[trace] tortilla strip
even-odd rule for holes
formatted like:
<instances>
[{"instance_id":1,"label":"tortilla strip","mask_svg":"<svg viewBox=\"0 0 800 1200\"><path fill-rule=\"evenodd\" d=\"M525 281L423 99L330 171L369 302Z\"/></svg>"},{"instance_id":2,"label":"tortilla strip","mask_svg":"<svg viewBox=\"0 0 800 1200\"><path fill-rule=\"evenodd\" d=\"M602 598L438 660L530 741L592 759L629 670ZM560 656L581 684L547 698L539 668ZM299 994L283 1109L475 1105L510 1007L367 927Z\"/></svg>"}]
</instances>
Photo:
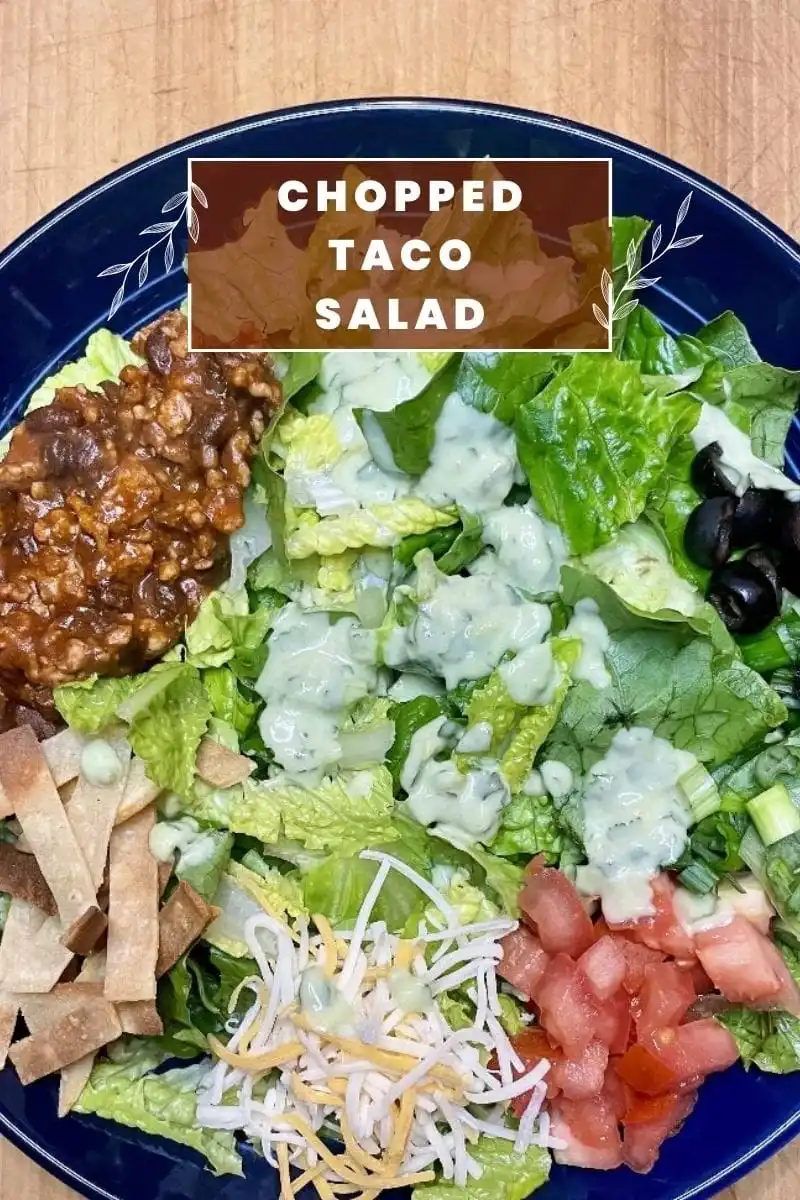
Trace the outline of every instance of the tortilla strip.
<instances>
[{"instance_id":1,"label":"tortilla strip","mask_svg":"<svg viewBox=\"0 0 800 1200\"><path fill-rule=\"evenodd\" d=\"M45 920L34 937L28 940L23 952L13 958L5 972L0 972L0 978L5 986L11 990L22 993L46 993L53 989L73 959L73 953L62 944L61 939L65 932L61 921L55 916ZM2 963L5 935L0 945L0 967Z\"/></svg>"},{"instance_id":2,"label":"tortilla strip","mask_svg":"<svg viewBox=\"0 0 800 1200\"><path fill-rule=\"evenodd\" d=\"M248 778L254 769L255 764L246 756L232 752L207 736L202 740L198 749L195 768L198 775L207 782L219 788L226 788L242 782Z\"/></svg>"},{"instance_id":3,"label":"tortilla strip","mask_svg":"<svg viewBox=\"0 0 800 1200\"><path fill-rule=\"evenodd\" d=\"M15 967L29 958L31 951L31 943L46 922L45 914L37 907L24 899L12 898L0 946L0 986L9 991L16 991L15 985L10 980Z\"/></svg>"},{"instance_id":4,"label":"tortilla strip","mask_svg":"<svg viewBox=\"0 0 800 1200\"><path fill-rule=\"evenodd\" d=\"M17 818L55 899L62 922L67 927L89 908L96 906L96 888L35 735L29 727L19 727L0 736L0 782L6 794L15 804Z\"/></svg>"},{"instance_id":5,"label":"tortilla strip","mask_svg":"<svg viewBox=\"0 0 800 1200\"><path fill-rule=\"evenodd\" d=\"M70 926L63 934L61 940L63 945L75 954L84 957L90 953L98 943L107 929L107 917L98 906L88 910L74 922Z\"/></svg>"},{"instance_id":6,"label":"tortilla strip","mask_svg":"<svg viewBox=\"0 0 800 1200\"><path fill-rule=\"evenodd\" d=\"M41 750L57 788L61 788L80 774L81 755L87 739L68 728L41 742Z\"/></svg>"},{"instance_id":7,"label":"tortilla strip","mask_svg":"<svg viewBox=\"0 0 800 1200\"><path fill-rule=\"evenodd\" d=\"M56 1022L81 1005L92 999L102 998L103 992L102 983L73 981L75 982L57 985L51 993L20 996L19 1003L23 1018L31 1035L37 1036L45 1032Z\"/></svg>"},{"instance_id":8,"label":"tortilla strip","mask_svg":"<svg viewBox=\"0 0 800 1200\"><path fill-rule=\"evenodd\" d=\"M57 907L51 891L33 855L24 853L7 843L0 843L0 891L8 893L13 897L24 900L34 905L48 916L56 915Z\"/></svg>"},{"instance_id":9,"label":"tortilla strip","mask_svg":"<svg viewBox=\"0 0 800 1200\"><path fill-rule=\"evenodd\" d=\"M149 806L160 794L162 790L147 777L145 764L142 759L133 756L131 760L125 789L121 799L115 823L121 824Z\"/></svg>"},{"instance_id":10,"label":"tortilla strip","mask_svg":"<svg viewBox=\"0 0 800 1200\"><path fill-rule=\"evenodd\" d=\"M158 866L159 899L163 898L174 868L174 857L166 861L159 861Z\"/></svg>"},{"instance_id":11,"label":"tortilla strip","mask_svg":"<svg viewBox=\"0 0 800 1200\"><path fill-rule=\"evenodd\" d=\"M9 1056L16 1069L21 1082L25 1086L81 1059L117 1039L121 1033L121 1025L113 1004L101 997L91 997L55 1021L46 1032L31 1036L12 1046Z\"/></svg>"},{"instance_id":12,"label":"tortilla strip","mask_svg":"<svg viewBox=\"0 0 800 1200\"><path fill-rule=\"evenodd\" d=\"M102 882L108 855L108 844L119 807L125 792L131 754L130 746L124 739L115 737L108 739L118 758L122 767L121 777L117 782L107 786L101 786L90 783L83 775L79 777L67 808L67 814L77 842L85 857L95 889L99 888Z\"/></svg>"},{"instance_id":13,"label":"tortilla strip","mask_svg":"<svg viewBox=\"0 0 800 1200\"><path fill-rule=\"evenodd\" d=\"M184 881L180 881L170 897L161 910L159 917L159 949L156 974L159 978L172 968L181 956L201 935L205 929L219 914L219 910L205 901Z\"/></svg>"},{"instance_id":14,"label":"tortilla strip","mask_svg":"<svg viewBox=\"0 0 800 1200\"><path fill-rule=\"evenodd\" d=\"M14 1035L19 1009L17 996L0 990L0 1070L4 1069L7 1061L8 1054Z\"/></svg>"},{"instance_id":15,"label":"tortilla strip","mask_svg":"<svg viewBox=\"0 0 800 1200\"><path fill-rule=\"evenodd\" d=\"M159 945L158 888L158 864L149 847L149 836L155 822L155 813L152 806L115 828L111 836L109 854L109 917L105 987L105 995L108 1000L121 1001L154 1000L156 995L155 971Z\"/></svg>"},{"instance_id":16,"label":"tortilla strip","mask_svg":"<svg viewBox=\"0 0 800 1200\"><path fill-rule=\"evenodd\" d=\"M134 1002L123 1002L117 1005L117 1009L123 1033L140 1036L150 1037L161 1036L164 1031L163 1023L159 1015L155 1001L149 1000Z\"/></svg>"},{"instance_id":17,"label":"tortilla strip","mask_svg":"<svg viewBox=\"0 0 800 1200\"><path fill-rule=\"evenodd\" d=\"M66 1116L76 1104L88 1082L94 1065L95 1053L93 1052L62 1069L59 1084L58 1117ZM102 985L105 973L105 950L94 952L85 959L77 980L78 984L93 983Z\"/></svg>"}]
</instances>

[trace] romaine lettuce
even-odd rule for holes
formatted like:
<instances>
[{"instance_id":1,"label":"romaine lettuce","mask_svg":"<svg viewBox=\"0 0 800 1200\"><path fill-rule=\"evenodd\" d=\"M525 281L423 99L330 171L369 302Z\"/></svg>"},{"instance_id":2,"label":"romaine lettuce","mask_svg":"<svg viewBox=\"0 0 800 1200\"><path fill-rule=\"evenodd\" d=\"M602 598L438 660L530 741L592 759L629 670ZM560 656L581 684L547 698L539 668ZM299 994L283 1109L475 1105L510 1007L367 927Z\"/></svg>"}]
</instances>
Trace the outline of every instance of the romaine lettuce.
<instances>
[{"instance_id":1,"label":"romaine lettuce","mask_svg":"<svg viewBox=\"0 0 800 1200\"><path fill-rule=\"evenodd\" d=\"M133 1075L127 1065L121 1067L109 1060L95 1064L88 1083L75 1107L75 1112L95 1115L190 1147L205 1157L216 1175L243 1175L242 1165L233 1133L204 1129L197 1124L196 1113L198 1087L207 1069L204 1065L176 1068L160 1074Z\"/></svg>"},{"instance_id":2,"label":"romaine lettuce","mask_svg":"<svg viewBox=\"0 0 800 1200\"><path fill-rule=\"evenodd\" d=\"M587 554L608 540L621 525L636 520L644 509L649 495L662 478L671 450L682 434L692 429L700 410L698 402L686 394L658 397L643 381L637 365L610 357L577 354L570 365L518 409L515 422L519 460L527 474L534 499L543 514L559 526L574 554Z\"/></svg>"},{"instance_id":3,"label":"romaine lettuce","mask_svg":"<svg viewBox=\"0 0 800 1200\"><path fill-rule=\"evenodd\" d=\"M484 1168L479 1179L469 1178L465 1187L458 1187L451 1181L440 1180L414 1188L414 1200L522 1200L548 1181L550 1170L550 1156L545 1148L531 1146L522 1154L515 1150L513 1141L481 1135L477 1142L469 1146L469 1154Z\"/></svg>"}]
</instances>

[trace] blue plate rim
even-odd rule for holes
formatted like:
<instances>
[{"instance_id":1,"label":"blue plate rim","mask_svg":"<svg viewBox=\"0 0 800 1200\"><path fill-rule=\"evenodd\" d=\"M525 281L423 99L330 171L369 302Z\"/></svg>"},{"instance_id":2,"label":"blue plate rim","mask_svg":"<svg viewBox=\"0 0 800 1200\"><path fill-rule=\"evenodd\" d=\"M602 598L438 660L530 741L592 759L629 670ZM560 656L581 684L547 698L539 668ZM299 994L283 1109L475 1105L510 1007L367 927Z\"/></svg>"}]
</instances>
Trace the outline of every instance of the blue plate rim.
<instances>
[{"instance_id":1,"label":"blue plate rim","mask_svg":"<svg viewBox=\"0 0 800 1200\"><path fill-rule=\"evenodd\" d=\"M444 97L383 97L377 96L325 101L281 108L232 120L166 144L99 178L53 209L12 240L0 254L0 271L39 237L81 206L114 187L117 183L187 151L206 148L234 132L244 132L286 122L311 119L328 114L403 110L463 112L465 116L487 116L553 130L576 133L600 147L652 165L722 203L800 264L800 242L767 217L720 184L662 154L626 138L578 121L527 108L480 100L475 101ZM722 1186L732 1185L784 1147L800 1129L800 1102L794 1113L768 1136L750 1148L726 1169L675 1196L675 1200L710 1200ZM115 1196L50 1153L44 1145L30 1137L10 1119L0 1105L0 1131L12 1145L61 1182L91 1200L118 1200Z\"/></svg>"}]
</instances>

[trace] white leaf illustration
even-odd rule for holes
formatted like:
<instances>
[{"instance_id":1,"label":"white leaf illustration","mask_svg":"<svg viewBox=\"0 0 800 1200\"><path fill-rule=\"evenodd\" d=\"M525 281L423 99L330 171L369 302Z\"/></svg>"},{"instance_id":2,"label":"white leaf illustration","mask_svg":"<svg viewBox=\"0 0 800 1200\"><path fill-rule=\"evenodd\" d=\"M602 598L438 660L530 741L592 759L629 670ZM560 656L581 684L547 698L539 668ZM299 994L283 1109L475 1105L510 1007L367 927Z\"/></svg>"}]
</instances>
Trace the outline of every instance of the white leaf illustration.
<instances>
[{"instance_id":1,"label":"white leaf illustration","mask_svg":"<svg viewBox=\"0 0 800 1200\"><path fill-rule=\"evenodd\" d=\"M191 206L188 211L188 231L191 239L195 244L198 240L199 236L199 222L195 211Z\"/></svg>"},{"instance_id":2,"label":"white leaf illustration","mask_svg":"<svg viewBox=\"0 0 800 1200\"><path fill-rule=\"evenodd\" d=\"M98 273L98 278L120 274L127 271L132 264L126 263L119 263L108 267Z\"/></svg>"},{"instance_id":3,"label":"white leaf illustration","mask_svg":"<svg viewBox=\"0 0 800 1200\"><path fill-rule=\"evenodd\" d=\"M699 235L688 236L672 243L672 248L677 249L690 247L701 240L703 236L702 234L697 234Z\"/></svg>"},{"instance_id":4,"label":"white leaf illustration","mask_svg":"<svg viewBox=\"0 0 800 1200\"><path fill-rule=\"evenodd\" d=\"M639 303L638 299L633 299L622 305L614 314L614 319L618 321L624 320L638 305Z\"/></svg>"},{"instance_id":5,"label":"white leaf illustration","mask_svg":"<svg viewBox=\"0 0 800 1200\"><path fill-rule=\"evenodd\" d=\"M183 206L188 198L186 192L179 192L172 196L162 207L162 213L167 213Z\"/></svg>"},{"instance_id":6,"label":"white leaf illustration","mask_svg":"<svg viewBox=\"0 0 800 1200\"><path fill-rule=\"evenodd\" d=\"M124 295L124 282L115 294L112 300L108 315L108 320L112 319L123 301Z\"/></svg>"},{"instance_id":7,"label":"white leaf illustration","mask_svg":"<svg viewBox=\"0 0 800 1200\"><path fill-rule=\"evenodd\" d=\"M647 277L639 276L633 283L631 289L635 291L639 290L643 290L649 287L654 286L660 282L661 276L655 277Z\"/></svg>"},{"instance_id":8,"label":"white leaf illustration","mask_svg":"<svg viewBox=\"0 0 800 1200\"><path fill-rule=\"evenodd\" d=\"M610 307L613 303L613 283L612 278L606 268L603 268L601 279L601 289L604 300Z\"/></svg>"},{"instance_id":9,"label":"white leaf illustration","mask_svg":"<svg viewBox=\"0 0 800 1200\"><path fill-rule=\"evenodd\" d=\"M600 325L606 330L608 330L608 320L606 314L596 303L592 306L594 315Z\"/></svg>"},{"instance_id":10,"label":"white leaf illustration","mask_svg":"<svg viewBox=\"0 0 800 1200\"><path fill-rule=\"evenodd\" d=\"M633 275L635 268L637 247L635 241L631 240L628 245L626 255L626 261L627 273L629 277Z\"/></svg>"},{"instance_id":11,"label":"white leaf illustration","mask_svg":"<svg viewBox=\"0 0 800 1200\"><path fill-rule=\"evenodd\" d=\"M172 267L174 260L174 246L171 236L166 244L164 252L164 262L165 272L169 273Z\"/></svg>"},{"instance_id":12,"label":"white leaf illustration","mask_svg":"<svg viewBox=\"0 0 800 1200\"><path fill-rule=\"evenodd\" d=\"M656 254L661 244L663 234L661 225L659 224L654 231L651 240L651 260Z\"/></svg>"},{"instance_id":13,"label":"white leaf illustration","mask_svg":"<svg viewBox=\"0 0 800 1200\"><path fill-rule=\"evenodd\" d=\"M676 219L675 230L676 232L685 219L688 213L693 193L689 192L681 204Z\"/></svg>"},{"instance_id":14,"label":"white leaf illustration","mask_svg":"<svg viewBox=\"0 0 800 1200\"><path fill-rule=\"evenodd\" d=\"M152 233L164 233L172 230L173 226L172 222L160 222L151 225L140 231L139 237Z\"/></svg>"},{"instance_id":15,"label":"white leaf illustration","mask_svg":"<svg viewBox=\"0 0 800 1200\"><path fill-rule=\"evenodd\" d=\"M204 208L208 208L208 200L203 190L196 183L192 182L192 191L199 204Z\"/></svg>"},{"instance_id":16,"label":"white leaf illustration","mask_svg":"<svg viewBox=\"0 0 800 1200\"><path fill-rule=\"evenodd\" d=\"M138 285L141 287L145 282L148 275L149 265L148 261L149 253L144 256L139 270L138 279Z\"/></svg>"}]
</instances>

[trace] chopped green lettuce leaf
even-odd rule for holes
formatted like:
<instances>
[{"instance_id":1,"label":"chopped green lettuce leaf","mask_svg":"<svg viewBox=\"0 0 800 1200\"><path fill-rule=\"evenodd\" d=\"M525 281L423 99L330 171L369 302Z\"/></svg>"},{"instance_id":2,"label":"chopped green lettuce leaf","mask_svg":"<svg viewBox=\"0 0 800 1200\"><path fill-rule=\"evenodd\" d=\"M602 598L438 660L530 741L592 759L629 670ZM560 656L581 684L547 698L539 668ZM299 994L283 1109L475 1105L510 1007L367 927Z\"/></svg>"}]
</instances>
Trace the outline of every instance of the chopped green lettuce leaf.
<instances>
[{"instance_id":1,"label":"chopped green lettuce leaf","mask_svg":"<svg viewBox=\"0 0 800 1200\"><path fill-rule=\"evenodd\" d=\"M316 554L330 556L342 554L346 550L367 547L390 549L408 535L425 533L438 527L455 524L457 511L451 508L435 508L419 497L401 496L390 502L376 503L343 515L320 518L311 510L305 510L298 518L297 522L286 534L286 553L290 559L304 559Z\"/></svg>"},{"instance_id":2,"label":"chopped green lettuce leaf","mask_svg":"<svg viewBox=\"0 0 800 1200\"><path fill-rule=\"evenodd\" d=\"M231 861L221 878L213 900L220 913L203 934L205 941L234 958L247 957L250 952L244 936L245 925L250 918L264 911L278 920L293 922L308 915L301 888L294 874L283 874L274 868L267 873L252 871L241 863Z\"/></svg>"},{"instance_id":3,"label":"chopped green lettuce leaf","mask_svg":"<svg viewBox=\"0 0 800 1200\"><path fill-rule=\"evenodd\" d=\"M479 1179L470 1178L464 1188L458 1187L451 1181L439 1180L416 1187L413 1192L414 1200L522 1200L548 1181L550 1170L550 1157L547 1149L532 1146L521 1154L516 1151L512 1141L482 1135L469 1149L470 1155L484 1168Z\"/></svg>"},{"instance_id":4,"label":"chopped green lettuce leaf","mask_svg":"<svg viewBox=\"0 0 800 1200\"><path fill-rule=\"evenodd\" d=\"M199 668L219 667L230 662L233 673L252 680L259 675L266 657L265 641L274 617L285 601L278 592L264 593L256 611L250 612L248 594L243 587L239 592L220 591L213 593L204 600L195 619L186 629L185 638L189 661Z\"/></svg>"},{"instance_id":5,"label":"chopped green lettuce leaf","mask_svg":"<svg viewBox=\"0 0 800 1200\"><path fill-rule=\"evenodd\" d=\"M197 1089L207 1069L204 1065L176 1068L157 1075L132 1076L129 1070L108 1060L95 1064L88 1083L74 1110L79 1113L95 1115L192 1148L205 1157L216 1175L243 1175L242 1165L233 1133L204 1129L196 1122Z\"/></svg>"},{"instance_id":6,"label":"chopped green lettuce leaf","mask_svg":"<svg viewBox=\"0 0 800 1200\"><path fill-rule=\"evenodd\" d=\"M528 476L533 496L543 515L559 526L574 554L587 554L608 540L621 525L637 520L644 509L649 495L663 476L669 455L678 438L693 427L699 414L699 403L689 395L658 396L643 383L638 365L603 356L578 354L550 383L518 409L515 424L519 459Z\"/></svg>"},{"instance_id":7,"label":"chopped green lettuce leaf","mask_svg":"<svg viewBox=\"0 0 800 1200\"><path fill-rule=\"evenodd\" d=\"M434 444L437 419L448 396L454 391L459 360L450 358L419 394L387 411L376 411L369 409L355 409L355 415L377 462L383 460L387 447L397 470L412 476L421 476L429 465ZM376 436L380 436L385 445L375 446ZM377 425L378 435L372 432Z\"/></svg>"},{"instance_id":8,"label":"chopped green lettuce leaf","mask_svg":"<svg viewBox=\"0 0 800 1200\"><path fill-rule=\"evenodd\" d=\"M443 705L438 698L427 695L420 695L411 700L393 703L389 710L389 716L394 724L394 741L386 756L386 764L391 774L395 787L399 786L401 774L409 752L414 734L443 713Z\"/></svg>"}]
</instances>

